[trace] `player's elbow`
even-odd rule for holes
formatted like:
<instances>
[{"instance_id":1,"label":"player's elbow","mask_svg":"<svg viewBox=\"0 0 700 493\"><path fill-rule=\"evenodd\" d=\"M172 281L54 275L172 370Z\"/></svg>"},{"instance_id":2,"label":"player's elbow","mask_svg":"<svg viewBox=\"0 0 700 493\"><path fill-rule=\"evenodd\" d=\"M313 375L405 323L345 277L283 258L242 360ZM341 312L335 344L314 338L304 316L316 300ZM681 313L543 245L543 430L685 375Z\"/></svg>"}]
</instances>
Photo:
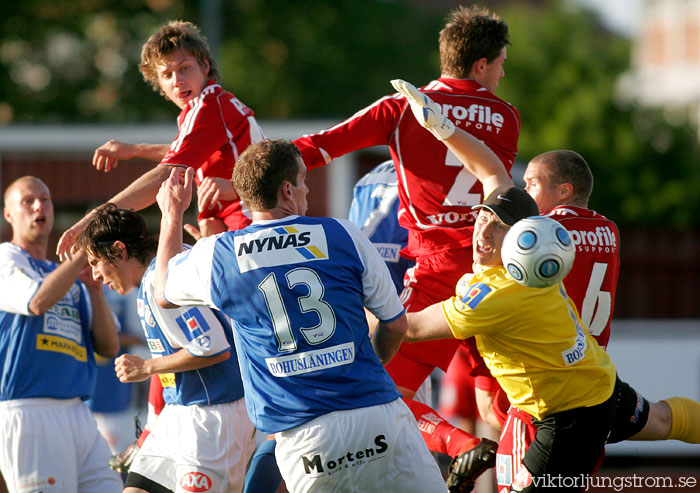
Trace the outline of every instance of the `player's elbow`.
<instances>
[{"instance_id":1,"label":"player's elbow","mask_svg":"<svg viewBox=\"0 0 700 493\"><path fill-rule=\"evenodd\" d=\"M28 305L28 310L30 314L34 316L42 316L50 309L52 305L39 299L38 300L36 296L31 299Z\"/></svg>"},{"instance_id":2,"label":"player's elbow","mask_svg":"<svg viewBox=\"0 0 700 493\"><path fill-rule=\"evenodd\" d=\"M176 308L180 305L176 305L166 300L162 295L163 294L156 294L155 299L156 302L159 307L168 309L171 308Z\"/></svg>"},{"instance_id":3,"label":"player's elbow","mask_svg":"<svg viewBox=\"0 0 700 493\"><path fill-rule=\"evenodd\" d=\"M226 351L220 354L215 357L216 358L215 362L218 363L224 362L230 358L230 351Z\"/></svg>"},{"instance_id":4,"label":"player's elbow","mask_svg":"<svg viewBox=\"0 0 700 493\"><path fill-rule=\"evenodd\" d=\"M387 333L394 339L398 339L402 340L406 337L407 327L406 315L405 314L391 322L383 324Z\"/></svg>"}]
</instances>

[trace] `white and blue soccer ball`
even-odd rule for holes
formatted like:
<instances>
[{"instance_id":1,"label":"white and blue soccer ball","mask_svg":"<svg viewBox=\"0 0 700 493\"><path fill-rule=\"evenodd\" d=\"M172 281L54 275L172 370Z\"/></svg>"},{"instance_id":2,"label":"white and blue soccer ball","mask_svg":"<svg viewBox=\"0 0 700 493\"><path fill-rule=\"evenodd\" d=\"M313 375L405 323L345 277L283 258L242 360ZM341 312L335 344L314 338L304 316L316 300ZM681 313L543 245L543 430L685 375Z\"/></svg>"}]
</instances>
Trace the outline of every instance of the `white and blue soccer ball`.
<instances>
[{"instance_id":1,"label":"white and blue soccer ball","mask_svg":"<svg viewBox=\"0 0 700 493\"><path fill-rule=\"evenodd\" d=\"M563 280L569 272L574 262L575 256L575 246L569 233L560 223L549 217L543 216L533 216L521 220L515 223L506 234L501 251L502 262L510 276L518 283L526 286L539 288L551 286Z\"/></svg>"}]
</instances>

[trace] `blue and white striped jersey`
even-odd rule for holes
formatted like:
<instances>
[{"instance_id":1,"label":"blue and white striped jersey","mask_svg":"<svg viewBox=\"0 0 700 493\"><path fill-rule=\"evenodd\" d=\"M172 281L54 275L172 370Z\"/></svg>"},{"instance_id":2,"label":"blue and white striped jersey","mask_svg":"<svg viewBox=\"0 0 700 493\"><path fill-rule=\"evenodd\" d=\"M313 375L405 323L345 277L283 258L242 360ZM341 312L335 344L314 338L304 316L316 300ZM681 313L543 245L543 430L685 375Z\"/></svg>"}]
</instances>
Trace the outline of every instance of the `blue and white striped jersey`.
<instances>
[{"instance_id":1,"label":"blue and white striped jersey","mask_svg":"<svg viewBox=\"0 0 700 493\"><path fill-rule=\"evenodd\" d=\"M90 331L92 312L89 295L83 284L76 281L62 298L44 314L36 316L30 314L28 305L46 276L59 266L55 262L36 260L21 248L10 242L0 244L0 373L0 401L29 398L46 398L65 399L79 397L84 400L92 394L95 381L96 367Z\"/></svg>"},{"instance_id":2,"label":"blue and white striped jersey","mask_svg":"<svg viewBox=\"0 0 700 493\"><path fill-rule=\"evenodd\" d=\"M218 311L199 306L184 306L173 309L164 309L157 305L154 294L155 258L144 274L139 291L137 302L137 308L147 340L147 344L153 357L160 357L172 354L184 348L192 355L200 357L214 356L234 347L231 327L225 315ZM163 388L163 396L166 404L193 405L210 405L236 401L244 395L236 354L233 350L229 359L211 366L195 370L159 375Z\"/></svg>"},{"instance_id":3,"label":"blue and white striped jersey","mask_svg":"<svg viewBox=\"0 0 700 493\"><path fill-rule=\"evenodd\" d=\"M233 319L236 345L240 360L249 416L257 428L268 433L287 430L330 412L370 406L389 402L401 396L371 346L363 305L379 319L388 322L400 317L404 311L385 265L374 247L356 226L346 220L290 216L280 220L256 222L244 229L202 239L191 249L170 260L164 297L177 305L202 304L220 309Z\"/></svg>"}]
</instances>

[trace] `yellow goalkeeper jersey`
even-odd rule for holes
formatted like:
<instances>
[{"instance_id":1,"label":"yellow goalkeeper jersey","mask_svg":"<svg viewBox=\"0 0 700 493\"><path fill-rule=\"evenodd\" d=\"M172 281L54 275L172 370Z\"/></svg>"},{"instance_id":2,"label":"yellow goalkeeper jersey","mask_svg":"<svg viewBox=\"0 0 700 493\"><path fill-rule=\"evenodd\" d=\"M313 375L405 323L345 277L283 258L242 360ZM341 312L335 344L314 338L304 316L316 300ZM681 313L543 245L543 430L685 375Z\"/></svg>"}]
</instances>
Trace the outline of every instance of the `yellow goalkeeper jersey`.
<instances>
[{"instance_id":1,"label":"yellow goalkeeper jersey","mask_svg":"<svg viewBox=\"0 0 700 493\"><path fill-rule=\"evenodd\" d=\"M546 288L531 288L520 285L507 275L504 266L486 267L474 264L474 274L466 274L458 283L455 296L442 302L443 313L455 337L462 340L475 335L477 347L490 370L508 396L512 404L539 419L553 413L575 408L597 405L608 399L612 394L616 377L616 372L613 362L582 325L575 305L568 297L562 283Z\"/></svg>"}]
</instances>

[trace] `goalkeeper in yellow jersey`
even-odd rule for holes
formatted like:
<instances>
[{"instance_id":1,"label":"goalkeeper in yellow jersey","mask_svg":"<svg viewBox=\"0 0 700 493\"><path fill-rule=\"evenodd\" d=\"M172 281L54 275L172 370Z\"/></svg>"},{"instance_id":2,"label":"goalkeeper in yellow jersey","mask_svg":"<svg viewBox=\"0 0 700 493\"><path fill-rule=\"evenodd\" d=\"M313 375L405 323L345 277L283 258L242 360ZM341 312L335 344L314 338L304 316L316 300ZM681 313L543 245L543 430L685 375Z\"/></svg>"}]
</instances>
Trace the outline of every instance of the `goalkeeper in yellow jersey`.
<instances>
[{"instance_id":1,"label":"goalkeeper in yellow jersey","mask_svg":"<svg viewBox=\"0 0 700 493\"><path fill-rule=\"evenodd\" d=\"M478 212L473 238L474 274L465 275L457 285L456 296L418 312L407 314L409 323L406 341L476 337L477 346L491 372L506 393L512 405L532 415L537 431L533 443L525 454L520 472L513 480L511 491L535 491L552 487L559 491L580 491L587 477L593 470L606 444L628 439L645 440L677 439L691 443L700 443L700 403L679 396L651 404L617 376L615 366L607 354L585 330L574 306L561 283L546 288L529 288L516 283L506 272L501 260L501 248L506 231L519 220L539 213L533 199L523 189L501 187L495 189L482 204L474 207Z\"/></svg>"}]
</instances>

